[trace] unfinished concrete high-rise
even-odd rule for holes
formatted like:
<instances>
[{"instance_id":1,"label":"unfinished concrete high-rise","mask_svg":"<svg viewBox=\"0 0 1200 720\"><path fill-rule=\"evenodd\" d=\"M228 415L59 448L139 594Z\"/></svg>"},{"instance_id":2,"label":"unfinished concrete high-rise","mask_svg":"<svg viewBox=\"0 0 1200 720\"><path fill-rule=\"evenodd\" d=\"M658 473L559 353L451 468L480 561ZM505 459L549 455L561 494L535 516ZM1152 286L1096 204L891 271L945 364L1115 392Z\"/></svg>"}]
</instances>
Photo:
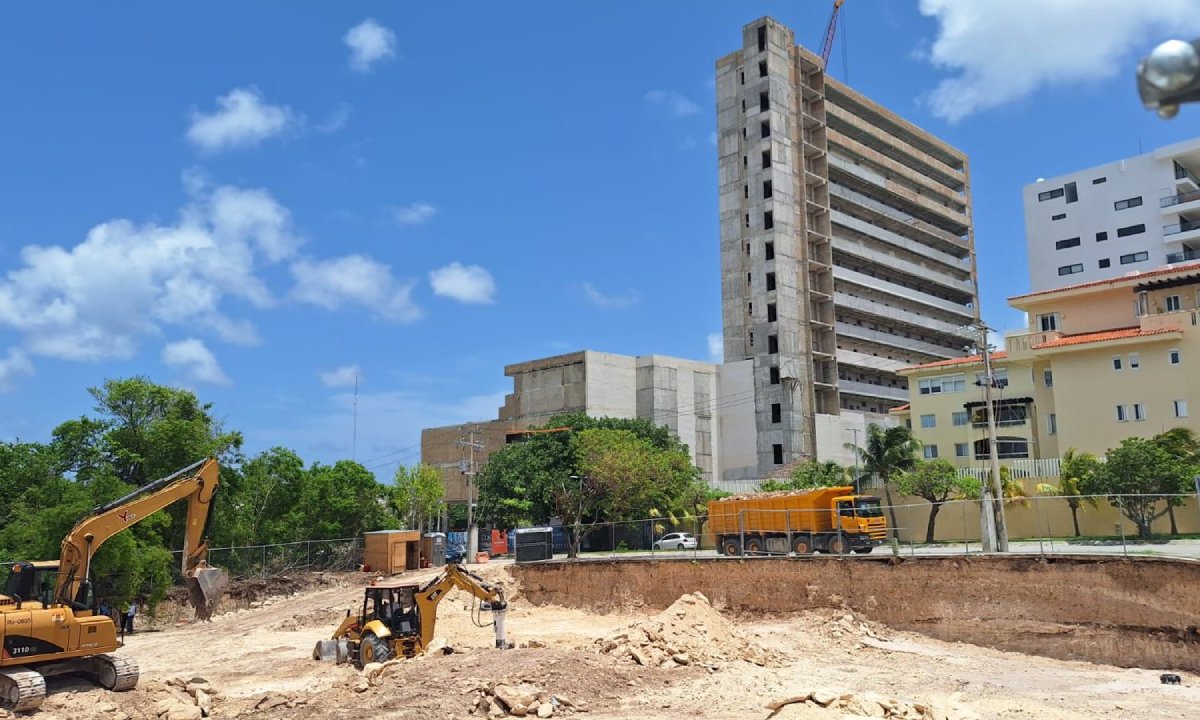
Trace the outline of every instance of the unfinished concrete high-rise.
<instances>
[{"instance_id":1,"label":"unfinished concrete high-rise","mask_svg":"<svg viewBox=\"0 0 1200 720\"><path fill-rule=\"evenodd\" d=\"M743 27L743 48L719 60L716 66L724 350L726 362L752 358L758 464L760 473L804 455L815 456L817 414L837 414L840 409L881 412L908 402L907 381L896 372L905 366L963 355L978 316L968 163L966 155L825 74L821 58L796 44L791 30L768 17Z\"/></svg>"}]
</instances>

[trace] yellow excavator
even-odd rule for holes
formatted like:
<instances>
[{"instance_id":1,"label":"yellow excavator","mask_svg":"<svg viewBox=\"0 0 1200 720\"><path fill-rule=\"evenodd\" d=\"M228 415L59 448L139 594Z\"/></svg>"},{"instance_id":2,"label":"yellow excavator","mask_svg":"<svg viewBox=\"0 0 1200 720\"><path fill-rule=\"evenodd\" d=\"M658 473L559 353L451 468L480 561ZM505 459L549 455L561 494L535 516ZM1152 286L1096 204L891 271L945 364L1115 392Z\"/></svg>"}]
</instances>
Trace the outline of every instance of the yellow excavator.
<instances>
[{"instance_id":1,"label":"yellow excavator","mask_svg":"<svg viewBox=\"0 0 1200 720\"><path fill-rule=\"evenodd\" d=\"M59 561L14 562L0 597L0 707L17 712L37 708L45 698L45 676L80 674L113 691L131 690L137 683L139 672L136 662L128 657L107 654L122 646L111 618L99 613L89 573L93 555L106 540L179 500L188 499L187 521L182 566L197 619L207 620L228 579L223 570L207 566L208 544L206 534L219 481L217 459L209 458L139 488L125 497L98 507L80 520L63 540Z\"/></svg>"},{"instance_id":2,"label":"yellow excavator","mask_svg":"<svg viewBox=\"0 0 1200 720\"><path fill-rule=\"evenodd\" d=\"M411 658L424 653L433 640L438 605L453 588L460 588L480 600L479 611L491 611L497 648L508 649L505 635L505 618L507 607L503 588L490 584L457 564L450 564L442 574L424 586L389 580L374 581L365 588L363 606L358 616L349 611L330 639L318 641L313 653L315 660L332 660L339 664L351 662L360 668L372 662L385 662L394 658Z\"/></svg>"}]
</instances>

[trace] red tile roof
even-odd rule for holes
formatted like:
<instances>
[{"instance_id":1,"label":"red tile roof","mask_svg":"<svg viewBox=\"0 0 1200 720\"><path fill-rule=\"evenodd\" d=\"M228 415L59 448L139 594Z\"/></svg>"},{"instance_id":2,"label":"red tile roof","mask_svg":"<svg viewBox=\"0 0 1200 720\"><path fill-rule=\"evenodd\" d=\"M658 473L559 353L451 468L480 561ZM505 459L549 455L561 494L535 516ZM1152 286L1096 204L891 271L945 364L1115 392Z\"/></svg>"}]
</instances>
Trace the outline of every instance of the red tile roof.
<instances>
[{"instance_id":1,"label":"red tile roof","mask_svg":"<svg viewBox=\"0 0 1200 720\"><path fill-rule=\"evenodd\" d=\"M1148 278L1174 273L1200 270L1200 262L1186 265L1170 265L1149 271L1133 273L1121 276L1071 285L1009 297L1010 302L1016 300L1091 287L1097 287L1105 285L1113 285L1127 281L1141 281Z\"/></svg>"},{"instance_id":2,"label":"red tile roof","mask_svg":"<svg viewBox=\"0 0 1200 720\"><path fill-rule=\"evenodd\" d=\"M1063 336L1057 339L1033 346L1034 350L1046 349L1092 343L1120 339L1149 336L1167 333L1179 332L1177 328L1160 328L1148 330L1142 330L1139 326L1100 332Z\"/></svg>"},{"instance_id":3,"label":"red tile roof","mask_svg":"<svg viewBox=\"0 0 1200 720\"><path fill-rule=\"evenodd\" d=\"M906 367L904 370L930 369L944 367L951 367L955 365L981 363L982 359L980 355L973 355L965 357L955 358ZM992 360L1004 360L1007 356L1007 352L1002 350L991 353Z\"/></svg>"},{"instance_id":4,"label":"red tile roof","mask_svg":"<svg viewBox=\"0 0 1200 720\"><path fill-rule=\"evenodd\" d=\"M906 404L892 408L887 412L891 413L899 413L909 411L911 407L911 404Z\"/></svg>"}]
</instances>

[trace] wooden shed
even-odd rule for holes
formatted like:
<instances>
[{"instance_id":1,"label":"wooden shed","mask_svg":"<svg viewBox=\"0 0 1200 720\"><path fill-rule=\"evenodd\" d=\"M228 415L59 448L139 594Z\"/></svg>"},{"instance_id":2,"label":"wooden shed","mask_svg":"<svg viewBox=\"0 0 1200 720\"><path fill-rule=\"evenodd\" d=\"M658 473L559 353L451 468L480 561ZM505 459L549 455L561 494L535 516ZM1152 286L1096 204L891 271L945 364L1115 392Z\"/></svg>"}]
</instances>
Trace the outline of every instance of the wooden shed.
<instances>
[{"instance_id":1,"label":"wooden shed","mask_svg":"<svg viewBox=\"0 0 1200 720\"><path fill-rule=\"evenodd\" d=\"M413 530L383 530L364 533L364 564L368 571L389 574L403 573L407 569L418 569L420 565L420 532Z\"/></svg>"}]
</instances>

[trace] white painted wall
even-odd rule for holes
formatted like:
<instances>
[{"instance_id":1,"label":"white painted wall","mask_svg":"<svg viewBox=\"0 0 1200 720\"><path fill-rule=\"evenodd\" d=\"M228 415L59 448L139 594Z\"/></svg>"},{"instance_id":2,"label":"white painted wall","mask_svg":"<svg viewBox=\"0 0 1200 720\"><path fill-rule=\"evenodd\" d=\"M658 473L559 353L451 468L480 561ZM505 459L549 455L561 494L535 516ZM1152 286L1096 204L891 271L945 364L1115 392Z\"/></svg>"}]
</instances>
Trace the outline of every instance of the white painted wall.
<instances>
[{"instance_id":1,"label":"white painted wall","mask_svg":"<svg viewBox=\"0 0 1200 720\"><path fill-rule=\"evenodd\" d=\"M818 414L815 418L817 437L817 459L822 462L832 461L848 467L854 467L856 454L845 446L857 442L860 447L865 443L867 425L874 424L889 427L899 425L899 419L885 414L867 413L843 410L839 415Z\"/></svg>"},{"instance_id":2,"label":"white painted wall","mask_svg":"<svg viewBox=\"0 0 1200 720\"><path fill-rule=\"evenodd\" d=\"M754 395L753 360L749 359L717 365L717 390L714 400L719 407L714 413L714 450L720 449L716 454L718 483L746 479L758 479Z\"/></svg>"}]
</instances>

